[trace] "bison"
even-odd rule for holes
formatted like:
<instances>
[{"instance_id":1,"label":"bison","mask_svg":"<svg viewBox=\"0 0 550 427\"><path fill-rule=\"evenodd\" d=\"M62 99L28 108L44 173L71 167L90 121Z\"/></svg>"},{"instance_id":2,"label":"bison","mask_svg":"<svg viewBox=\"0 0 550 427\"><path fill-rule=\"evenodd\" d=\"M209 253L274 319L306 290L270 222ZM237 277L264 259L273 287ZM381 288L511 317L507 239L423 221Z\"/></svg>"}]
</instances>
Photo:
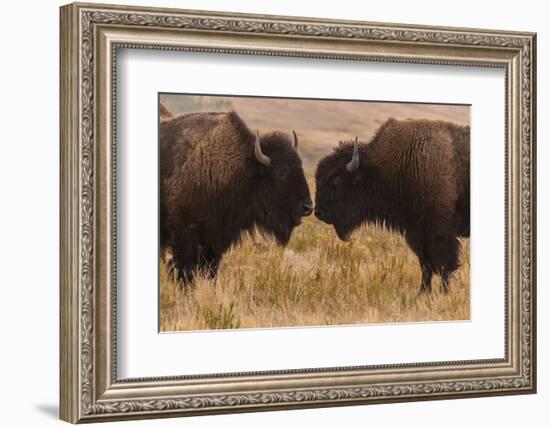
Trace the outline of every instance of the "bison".
<instances>
[{"instance_id":1,"label":"bison","mask_svg":"<svg viewBox=\"0 0 550 427\"><path fill-rule=\"evenodd\" d=\"M337 234L342 240L346 240L352 231L364 223L380 224L403 235L410 248L418 258L422 274L420 291L430 293L433 272L441 276L443 292L448 293L450 275L459 267L460 237L470 237L470 127L443 121L415 119L401 120L389 119L378 130L369 143L354 141L341 142L334 151L319 162L316 172L316 201L315 214L320 220L333 225Z\"/></svg>"},{"instance_id":2,"label":"bison","mask_svg":"<svg viewBox=\"0 0 550 427\"><path fill-rule=\"evenodd\" d=\"M207 112L183 114L160 122L160 240L162 248L171 247L173 265L177 270L180 283L190 283L198 270L210 277L215 277L222 255L234 244L239 241L243 232L256 229L264 234L273 236L279 244L286 245L294 228L300 224L303 217L312 214L313 205L297 150L298 139L293 130L293 140L283 132L258 133L253 134L236 112Z\"/></svg>"}]
</instances>

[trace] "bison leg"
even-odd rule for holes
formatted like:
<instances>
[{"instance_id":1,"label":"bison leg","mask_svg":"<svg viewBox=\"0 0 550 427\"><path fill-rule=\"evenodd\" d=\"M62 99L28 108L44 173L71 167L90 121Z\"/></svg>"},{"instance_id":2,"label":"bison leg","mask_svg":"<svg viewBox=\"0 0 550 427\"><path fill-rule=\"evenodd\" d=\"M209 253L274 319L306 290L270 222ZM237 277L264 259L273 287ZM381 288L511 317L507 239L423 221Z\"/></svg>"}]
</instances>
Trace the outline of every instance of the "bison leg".
<instances>
[{"instance_id":1,"label":"bison leg","mask_svg":"<svg viewBox=\"0 0 550 427\"><path fill-rule=\"evenodd\" d=\"M431 293L432 291L432 285L431 283L432 279L432 275L433 273L431 268L426 264L421 262L422 277L422 281L420 289L420 293Z\"/></svg>"},{"instance_id":2,"label":"bison leg","mask_svg":"<svg viewBox=\"0 0 550 427\"><path fill-rule=\"evenodd\" d=\"M427 246L424 239L421 234L411 232L405 233L405 238L409 246L418 258L422 274L422 278L420 288L420 294L431 293L432 289L431 281L432 281L433 270L429 262L429 258L427 255Z\"/></svg>"},{"instance_id":3,"label":"bison leg","mask_svg":"<svg viewBox=\"0 0 550 427\"><path fill-rule=\"evenodd\" d=\"M434 269L442 278L442 289L444 293L447 293L449 289L449 279L453 272L458 268L459 264L458 260L459 254L459 241L454 235L436 235L430 245L430 262Z\"/></svg>"},{"instance_id":4,"label":"bison leg","mask_svg":"<svg viewBox=\"0 0 550 427\"><path fill-rule=\"evenodd\" d=\"M199 268L207 274L209 278L213 278L216 276L221 258L215 249L209 246L205 246L201 248L199 264Z\"/></svg>"},{"instance_id":5,"label":"bison leg","mask_svg":"<svg viewBox=\"0 0 550 427\"><path fill-rule=\"evenodd\" d=\"M196 263L190 260L186 260L181 257L176 257L174 260L174 264L177 271L177 276L180 286L184 286L192 283L194 278L197 267Z\"/></svg>"},{"instance_id":6,"label":"bison leg","mask_svg":"<svg viewBox=\"0 0 550 427\"><path fill-rule=\"evenodd\" d=\"M449 280L450 274L444 272L441 274L442 280L442 289L444 294L447 294L449 290Z\"/></svg>"},{"instance_id":7,"label":"bison leg","mask_svg":"<svg viewBox=\"0 0 550 427\"><path fill-rule=\"evenodd\" d=\"M173 262L178 274L178 280L182 285L189 284L193 281L196 269L199 267L199 252L200 248L198 236L196 233L183 233L174 238L173 247Z\"/></svg>"}]
</instances>

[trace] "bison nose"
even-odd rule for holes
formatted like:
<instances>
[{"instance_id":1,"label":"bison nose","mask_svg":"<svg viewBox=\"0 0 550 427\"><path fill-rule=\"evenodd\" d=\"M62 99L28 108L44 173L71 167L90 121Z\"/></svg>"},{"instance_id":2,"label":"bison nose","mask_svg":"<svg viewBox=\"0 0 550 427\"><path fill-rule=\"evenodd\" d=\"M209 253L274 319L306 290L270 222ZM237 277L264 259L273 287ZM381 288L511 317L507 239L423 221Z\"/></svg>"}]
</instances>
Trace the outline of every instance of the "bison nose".
<instances>
[{"instance_id":1,"label":"bison nose","mask_svg":"<svg viewBox=\"0 0 550 427\"><path fill-rule=\"evenodd\" d=\"M315 208L315 212L314 213L317 218L322 219L323 215L323 212L321 208L320 210L320 208L316 206Z\"/></svg>"},{"instance_id":2,"label":"bison nose","mask_svg":"<svg viewBox=\"0 0 550 427\"><path fill-rule=\"evenodd\" d=\"M302 211L303 216L310 216L313 211L313 206L311 202L305 202L302 207L303 211L303 213Z\"/></svg>"}]
</instances>

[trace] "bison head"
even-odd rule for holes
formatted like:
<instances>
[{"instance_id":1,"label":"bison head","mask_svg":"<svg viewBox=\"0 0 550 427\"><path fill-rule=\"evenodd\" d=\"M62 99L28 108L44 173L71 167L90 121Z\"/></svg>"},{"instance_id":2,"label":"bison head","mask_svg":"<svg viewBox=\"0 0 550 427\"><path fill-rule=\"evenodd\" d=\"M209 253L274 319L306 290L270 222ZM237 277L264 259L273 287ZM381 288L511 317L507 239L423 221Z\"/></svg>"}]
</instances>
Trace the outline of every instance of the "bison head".
<instances>
[{"instance_id":1,"label":"bison head","mask_svg":"<svg viewBox=\"0 0 550 427\"><path fill-rule=\"evenodd\" d=\"M368 209L366 205L368 189L373 186L375 181L372 175L372 170L361 163L360 152L361 148L356 137L355 141L342 143L329 155L322 159L318 165L316 173L316 199L315 216L326 223L333 225L340 239L346 240L354 229L358 227L363 221L367 220Z\"/></svg>"},{"instance_id":2,"label":"bison head","mask_svg":"<svg viewBox=\"0 0 550 427\"><path fill-rule=\"evenodd\" d=\"M293 229L300 224L303 216L310 215L314 209L304 174L301 161L297 152L298 140L296 135L293 131L293 142L283 133L275 132L260 137L259 133L256 134L255 147L254 153L257 173L254 182L255 223L264 231L273 235L281 245L287 245Z\"/></svg>"}]
</instances>

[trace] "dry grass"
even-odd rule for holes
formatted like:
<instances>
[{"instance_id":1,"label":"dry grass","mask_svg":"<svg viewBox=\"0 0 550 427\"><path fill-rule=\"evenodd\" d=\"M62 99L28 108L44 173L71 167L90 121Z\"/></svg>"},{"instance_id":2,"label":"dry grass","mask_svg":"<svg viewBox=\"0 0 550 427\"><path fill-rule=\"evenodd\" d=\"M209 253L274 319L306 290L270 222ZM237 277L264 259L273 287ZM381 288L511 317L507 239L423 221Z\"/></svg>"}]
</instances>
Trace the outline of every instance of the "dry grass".
<instances>
[{"instance_id":1,"label":"dry grass","mask_svg":"<svg viewBox=\"0 0 550 427\"><path fill-rule=\"evenodd\" d=\"M241 244L234 247L224 256L218 275L215 279L199 277L191 288L180 289L173 276L169 275L166 261L162 260L160 268L160 331L273 327L374 323L456 320L470 319L470 285L469 240L462 240L461 267L452 278L449 295L441 294L439 278L434 277L432 295L418 295L421 275L417 259L401 236L377 227L366 225L354 233L350 242L339 241L332 227L309 216L295 231L287 247L282 249L272 241L257 235L246 235Z\"/></svg>"},{"instance_id":2,"label":"dry grass","mask_svg":"<svg viewBox=\"0 0 550 427\"><path fill-rule=\"evenodd\" d=\"M454 320L470 319L470 289L469 240L462 241L461 268L454 274L449 295L440 294L440 279L434 277L432 295L419 295L421 273L417 259L400 236L376 227L365 226L355 232L350 243L341 242L331 227L309 216L294 232L290 242L285 249L259 236L246 236L241 244L232 248L223 258L219 273L215 279L199 278L190 289L180 289L173 277L169 277L166 262L160 261L160 330L165 331L321 325ZM296 129L300 139L300 154L303 159L312 195L315 194L313 171L320 158L332 151L338 140L358 135L366 141L387 117L419 117L448 119L463 123L469 123L469 109L464 107L432 105L377 103L321 102L302 100L196 97L164 96L162 101L166 101L174 113L199 110L237 110L252 129Z\"/></svg>"}]
</instances>

